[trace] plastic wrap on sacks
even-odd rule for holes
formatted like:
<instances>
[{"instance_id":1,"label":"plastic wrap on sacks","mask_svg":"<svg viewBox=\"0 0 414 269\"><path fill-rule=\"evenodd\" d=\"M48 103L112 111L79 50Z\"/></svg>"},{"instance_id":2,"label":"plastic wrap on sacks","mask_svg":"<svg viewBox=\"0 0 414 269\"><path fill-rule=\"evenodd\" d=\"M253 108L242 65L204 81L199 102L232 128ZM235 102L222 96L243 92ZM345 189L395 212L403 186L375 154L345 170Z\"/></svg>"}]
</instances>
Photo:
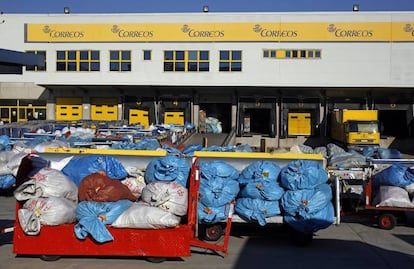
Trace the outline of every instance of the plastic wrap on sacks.
<instances>
[{"instance_id":1,"label":"plastic wrap on sacks","mask_svg":"<svg viewBox=\"0 0 414 269\"><path fill-rule=\"evenodd\" d=\"M249 183L241 187L241 188L238 194L238 197L243 198L243 197L248 198L253 198L266 200L271 201L277 200L281 199L281 198L285 191L276 181L272 182L268 182L265 181L261 182L255 182Z\"/></svg>"},{"instance_id":2,"label":"plastic wrap on sacks","mask_svg":"<svg viewBox=\"0 0 414 269\"><path fill-rule=\"evenodd\" d=\"M166 144L165 143L162 147L162 149L165 149L166 150L168 154L181 155L181 151L176 148L173 147Z\"/></svg>"},{"instance_id":3,"label":"plastic wrap on sacks","mask_svg":"<svg viewBox=\"0 0 414 269\"><path fill-rule=\"evenodd\" d=\"M276 163L269 161L264 160L255 162L254 162L243 169L239 176L238 180L240 184L247 184L253 182L260 182L265 181L269 182L273 181L276 182L280 173L281 169Z\"/></svg>"},{"instance_id":4,"label":"plastic wrap on sacks","mask_svg":"<svg viewBox=\"0 0 414 269\"><path fill-rule=\"evenodd\" d=\"M380 159L401 159L401 152L396 149L380 148L377 150Z\"/></svg>"},{"instance_id":5,"label":"plastic wrap on sacks","mask_svg":"<svg viewBox=\"0 0 414 269\"><path fill-rule=\"evenodd\" d=\"M218 207L210 207L205 205L201 203L198 203L197 211L198 221L199 223L212 224L227 220L227 219L229 215L230 205L228 204Z\"/></svg>"},{"instance_id":6,"label":"plastic wrap on sacks","mask_svg":"<svg viewBox=\"0 0 414 269\"><path fill-rule=\"evenodd\" d=\"M0 189L7 189L11 187L16 183L16 179L13 175L9 174L10 175L1 175L0 178Z\"/></svg>"},{"instance_id":7,"label":"plastic wrap on sacks","mask_svg":"<svg viewBox=\"0 0 414 269\"><path fill-rule=\"evenodd\" d=\"M327 204L331 203L332 197L332 191L331 187L327 184L322 184L317 186L313 189L307 189L291 191L291 190L286 191L283 196L281 202L281 206L284 211L284 215L298 216L306 218L325 208Z\"/></svg>"},{"instance_id":8,"label":"plastic wrap on sacks","mask_svg":"<svg viewBox=\"0 0 414 269\"><path fill-rule=\"evenodd\" d=\"M287 165L282 168L280 174L281 186L287 189L292 190L307 189L311 189L315 187L328 181L328 177L327 173L319 163L319 162L311 160L299 160L291 162Z\"/></svg>"},{"instance_id":9,"label":"plastic wrap on sacks","mask_svg":"<svg viewBox=\"0 0 414 269\"><path fill-rule=\"evenodd\" d=\"M160 148L161 148L161 146L158 140L154 138L145 138L143 139L137 143L131 143L127 142L119 143L115 143L110 147L113 149L119 149L148 150L156 150Z\"/></svg>"},{"instance_id":10,"label":"plastic wrap on sacks","mask_svg":"<svg viewBox=\"0 0 414 269\"><path fill-rule=\"evenodd\" d=\"M331 156L328 162L328 165L334 167L346 169L347 168L356 168L363 167L367 165L367 160L365 156L355 151L348 151L350 152L339 153L341 154L336 154Z\"/></svg>"},{"instance_id":11,"label":"plastic wrap on sacks","mask_svg":"<svg viewBox=\"0 0 414 269\"><path fill-rule=\"evenodd\" d=\"M105 225L107 224L111 224L125 211L134 203L128 200L120 200L115 202L106 202L84 201L80 202L77 206L76 211L76 216L79 222L75 225L74 230L75 234L78 239L85 239L89 235L100 244L105 242L112 241L113 237L108 230Z\"/></svg>"},{"instance_id":12,"label":"plastic wrap on sacks","mask_svg":"<svg viewBox=\"0 0 414 269\"><path fill-rule=\"evenodd\" d=\"M345 153L346 151L342 148L335 144L331 143L330 142L327 146L327 152L329 157L333 156L333 155Z\"/></svg>"},{"instance_id":13,"label":"plastic wrap on sacks","mask_svg":"<svg viewBox=\"0 0 414 269\"><path fill-rule=\"evenodd\" d=\"M155 181L148 184L143 188L141 196L141 200L147 203L152 206L158 207L165 210L178 216L183 216L187 214L188 208L188 193L187 189L176 182Z\"/></svg>"},{"instance_id":14,"label":"plastic wrap on sacks","mask_svg":"<svg viewBox=\"0 0 414 269\"><path fill-rule=\"evenodd\" d=\"M147 166L144 176L145 180L147 184L156 181L174 181L185 187L186 187L190 171L190 166L186 160L182 158L178 157L174 155L168 155L166 156L157 158L153 158Z\"/></svg>"},{"instance_id":15,"label":"plastic wrap on sacks","mask_svg":"<svg viewBox=\"0 0 414 269\"><path fill-rule=\"evenodd\" d=\"M78 187L80 182L80 181L87 176L93 173L101 171L105 172L106 175L112 179L122 179L128 176L128 172L120 162L115 158L111 156L101 155L90 155L71 159L67 165L63 168L62 172L68 176Z\"/></svg>"},{"instance_id":16,"label":"plastic wrap on sacks","mask_svg":"<svg viewBox=\"0 0 414 269\"><path fill-rule=\"evenodd\" d=\"M112 223L112 227L119 228L129 228L152 229L158 229L171 228L175 227L180 224L181 219L180 217L164 210L160 208L152 206L143 202L135 202Z\"/></svg>"},{"instance_id":17,"label":"plastic wrap on sacks","mask_svg":"<svg viewBox=\"0 0 414 269\"><path fill-rule=\"evenodd\" d=\"M18 216L19 222L25 234L32 235L36 235L40 233L42 224L43 225L53 226L62 224L75 222L76 218L75 212L76 204L66 199L58 197L40 197L27 200L24 204L21 209L18 210Z\"/></svg>"},{"instance_id":18,"label":"plastic wrap on sacks","mask_svg":"<svg viewBox=\"0 0 414 269\"><path fill-rule=\"evenodd\" d=\"M201 177L200 181L199 194L199 201L203 203L208 206L219 207L231 202L236 197L239 192L239 184L236 180L220 178L221 177L205 178Z\"/></svg>"},{"instance_id":19,"label":"plastic wrap on sacks","mask_svg":"<svg viewBox=\"0 0 414 269\"><path fill-rule=\"evenodd\" d=\"M76 185L64 174L61 171L49 168L42 168L39 172L34 175L27 181L22 184L14 190L14 195L16 200L20 201L25 200L32 198L43 197L60 197L65 198L74 202L78 202L78 189Z\"/></svg>"},{"instance_id":20,"label":"plastic wrap on sacks","mask_svg":"<svg viewBox=\"0 0 414 269\"><path fill-rule=\"evenodd\" d=\"M408 191L405 189L400 187L392 186L380 186L379 189L374 198L372 204L378 207L388 206L389 207L413 208L414 204L411 203Z\"/></svg>"},{"instance_id":21,"label":"plastic wrap on sacks","mask_svg":"<svg viewBox=\"0 0 414 269\"><path fill-rule=\"evenodd\" d=\"M200 180L199 197L199 201L207 206L216 207L220 207L226 204L231 202L237 195L239 191L239 184L236 179L238 178L239 174L237 170L232 166L222 161L213 161L211 162L200 162Z\"/></svg>"},{"instance_id":22,"label":"plastic wrap on sacks","mask_svg":"<svg viewBox=\"0 0 414 269\"><path fill-rule=\"evenodd\" d=\"M332 203L328 203L325 208L316 212L311 215L309 215L305 218L298 216L284 215L284 221L291 227L297 231L305 233L313 233L328 227L334 223L334 208Z\"/></svg>"},{"instance_id":23,"label":"plastic wrap on sacks","mask_svg":"<svg viewBox=\"0 0 414 269\"><path fill-rule=\"evenodd\" d=\"M184 154L189 155L193 155L194 151L199 151L203 149L203 146L200 144L192 144L187 146L182 150L183 155Z\"/></svg>"},{"instance_id":24,"label":"plastic wrap on sacks","mask_svg":"<svg viewBox=\"0 0 414 269\"><path fill-rule=\"evenodd\" d=\"M388 186L406 187L407 186L414 182L414 175L413 170L407 167L400 163L393 163L392 165L374 175L373 178L372 186L376 189L383 185Z\"/></svg>"},{"instance_id":25,"label":"plastic wrap on sacks","mask_svg":"<svg viewBox=\"0 0 414 269\"><path fill-rule=\"evenodd\" d=\"M245 198L237 198L235 205L235 212L241 217L249 221L255 220L262 226L266 225L266 218L279 215L281 214L280 208L279 201L266 201L261 199Z\"/></svg>"},{"instance_id":26,"label":"plastic wrap on sacks","mask_svg":"<svg viewBox=\"0 0 414 269\"><path fill-rule=\"evenodd\" d=\"M239 175L238 171L232 166L223 161L214 161L210 162L200 162L199 164L201 177L204 178L219 178L235 180L238 179Z\"/></svg>"},{"instance_id":27,"label":"plastic wrap on sacks","mask_svg":"<svg viewBox=\"0 0 414 269\"><path fill-rule=\"evenodd\" d=\"M109 202L114 202L123 199L127 199L131 201L136 201L137 199L135 195L130 191L130 189L119 180L110 178L102 172L97 172L87 176L83 179L81 181L78 189L79 201L86 201Z\"/></svg>"}]
</instances>

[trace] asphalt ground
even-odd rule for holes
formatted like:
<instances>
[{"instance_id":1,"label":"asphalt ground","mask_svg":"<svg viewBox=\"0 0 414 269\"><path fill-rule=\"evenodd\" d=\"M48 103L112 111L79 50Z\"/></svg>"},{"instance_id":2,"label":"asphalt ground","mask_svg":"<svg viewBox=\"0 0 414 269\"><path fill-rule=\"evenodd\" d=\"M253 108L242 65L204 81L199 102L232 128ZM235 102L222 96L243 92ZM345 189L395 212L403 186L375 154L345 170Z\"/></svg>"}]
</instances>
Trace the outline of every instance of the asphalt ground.
<instances>
[{"instance_id":1,"label":"asphalt ground","mask_svg":"<svg viewBox=\"0 0 414 269\"><path fill-rule=\"evenodd\" d=\"M371 268L381 269L386 268L395 268L402 269L414 268L414 226L411 220L400 224L391 230L383 230L376 227L373 215L361 215L343 216L340 225L333 225L326 229L318 231L314 236L310 245L300 246L292 239L291 235L285 227L280 225L267 225L263 227L252 224L246 224L236 223L232 225L232 231L229 243L229 255L224 257L216 253L207 250L194 248L190 257L168 259L161 263L152 263L141 257L126 258L110 257L63 257L56 261L44 261L36 257L24 257L13 255L13 233L0 234L0 268L15 269L57 268L78 269L85 268L92 269L109 268L113 269L144 268L172 268L176 269L195 268L238 268L242 269L253 268L328 268L332 269L345 268L349 269L362 268L366 269ZM0 228L10 227L14 224L15 212L15 202L14 197L0 196Z\"/></svg>"}]
</instances>

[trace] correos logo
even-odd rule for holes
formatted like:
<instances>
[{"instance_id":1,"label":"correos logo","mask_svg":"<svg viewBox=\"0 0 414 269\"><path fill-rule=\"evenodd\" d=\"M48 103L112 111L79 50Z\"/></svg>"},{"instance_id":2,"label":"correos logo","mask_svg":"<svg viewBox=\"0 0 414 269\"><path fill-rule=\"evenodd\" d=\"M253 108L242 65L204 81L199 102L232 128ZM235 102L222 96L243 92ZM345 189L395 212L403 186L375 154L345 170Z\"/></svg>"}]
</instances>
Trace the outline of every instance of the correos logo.
<instances>
[{"instance_id":1,"label":"correos logo","mask_svg":"<svg viewBox=\"0 0 414 269\"><path fill-rule=\"evenodd\" d=\"M332 33L336 36L335 37L341 38L360 37L373 37L373 35L374 35L372 30L365 30L347 29L336 28L335 24L330 24L327 28L328 32Z\"/></svg>"},{"instance_id":2,"label":"correos logo","mask_svg":"<svg viewBox=\"0 0 414 269\"><path fill-rule=\"evenodd\" d=\"M143 30L125 30L121 28L120 29L118 25L113 25L111 29L111 33L112 32L121 38L152 38L154 35L153 31Z\"/></svg>"},{"instance_id":3,"label":"correos logo","mask_svg":"<svg viewBox=\"0 0 414 269\"><path fill-rule=\"evenodd\" d=\"M206 38L220 38L224 37L224 30L197 30L190 28L186 23L181 29L183 33L186 33L189 37L194 38L201 38L199 37Z\"/></svg>"},{"instance_id":4,"label":"correos logo","mask_svg":"<svg viewBox=\"0 0 414 269\"><path fill-rule=\"evenodd\" d=\"M414 38L414 27L410 24L406 24L403 29L404 31L411 34L411 36L413 36Z\"/></svg>"},{"instance_id":5,"label":"correos logo","mask_svg":"<svg viewBox=\"0 0 414 269\"><path fill-rule=\"evenodd\" d=\"M253 31L256 33L260 34L261 37L267 38L284 37L288 37L293 38L298 36L298 32L295 30L281 30L262 28L260 24L256 24L253 28Z\"/></svg>"},{"instance_id":6,"label":"correos logo","mask_svg":"<svg viewBox=\"0 0 414 269\"><path fill-rule=\"evenodd\" d=\"M43 31L46 35L47 34L52 38L82 38L85 36L84 32L80 31L57 31L51 28L50 26L46 25L45 25L43 29Z\"/></svg>"}]
</instances>

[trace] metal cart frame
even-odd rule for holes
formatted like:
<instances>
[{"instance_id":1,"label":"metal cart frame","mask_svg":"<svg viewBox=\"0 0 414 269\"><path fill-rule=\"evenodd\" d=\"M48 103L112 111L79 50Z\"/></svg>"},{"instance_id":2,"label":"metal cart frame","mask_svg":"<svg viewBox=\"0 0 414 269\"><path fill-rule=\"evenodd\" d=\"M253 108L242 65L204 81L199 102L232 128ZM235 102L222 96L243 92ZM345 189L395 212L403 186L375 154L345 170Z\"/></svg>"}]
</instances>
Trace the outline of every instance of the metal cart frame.
<instances>
[{"instance_id":1,"label":"metal cart frame","mask_svg":"<svg viewBox=\"0 0 414 269\"><path fill-rule=\"evenodd\" d=\"M199 247L223 253L228 256L228 245L231 223L231 215L228 220L224 240L221 245L217 243L209 243L198 239L197 207L199 182L200 176L197 157L191 159L191 169L189 181L189 202L187 219L175 228L155 229L114 228L107 224L107 230L115 237L113 241L105 243L98 243L88 236L85 240L77 239L74 232L74 224L66 224L55 226L42 226L40 234L36 236L26 235L23 231L17 217L14 226L13 251L16 255L23 255L38 256L45 260L54 260L64 256L135 256L146 257L151 261L161 261L170 257L182 257L191 255L191 247ZM117 151L82 149L53 149L47 154L38 154L49 160L59 160L72 154L104 154L114 156L126 165L131 164L144 166L154 157L167 155L165 151ZM16 216L21 203L16 202Z\"/></svg>"}]
</instances>

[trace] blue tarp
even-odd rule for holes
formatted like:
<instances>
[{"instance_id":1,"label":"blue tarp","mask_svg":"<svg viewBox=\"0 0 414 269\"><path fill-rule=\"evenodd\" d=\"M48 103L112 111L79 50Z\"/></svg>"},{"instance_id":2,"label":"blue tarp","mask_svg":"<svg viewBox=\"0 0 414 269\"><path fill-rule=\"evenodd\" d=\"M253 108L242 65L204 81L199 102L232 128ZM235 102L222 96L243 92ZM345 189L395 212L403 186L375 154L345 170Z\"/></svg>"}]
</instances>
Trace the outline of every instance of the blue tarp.
<instances>
[{"instance_id":1,"label":"blue tarp","mask_svg":"<svg viewBox=\"0 0 414 269\"><path fill-rule=\"evenodd\" d=\"M315 214L310 214L305 218L298 216L284 215L284 221L291 227L297 231L305 233L313 233L328 227L334 223L334 208L332 203L328 203L325 208L314 213Z\"/></svg>"},{"instance_id":2,"label":"blue tarp","mask_svg":"<svg viewBox=\"0 0 414 269\"><path fill-rule=\"evenodd\" d=\"M237 198L235 205L235 212L241 217L249 221L256 221L262 226L266 225L266 218L279 215L281 214L279 203L279 201L266 201L261 199L247 198Z\"/></svg>"},{"instance_id":3,"label":"blue tarp","mask_svg":"<svg viewBox=\"0 0 414 269\"><path fill-rule=\"evenodd\" d=\"M264 160L262 161L258 161L253 163L249 165L245 168L243 170L240 174L239 181L241 185L254 182L260 182L264 181L269 182L276 182L280 173L281 169L276 163L269 161Z\"/></svg>"},{"instance_id":4,"label":"blue tarp","mask_svg":"<svg viewBox=\"0 0 414 269\"><path fill-rule=\"evenodd\" d=\"M414 170L405 166L400 163L393 163L392 165L385 169L379 172L373 176L373 188L378 188L383 185L390 186L405 187L409 185L414 182Z\"/></svg>"},{"instance_id":5,"label":"blue tarp","mask_svg":"<svg viewBox=\"0 0 414 269\"><path fill-rule=\"evenodd\" d=\"M239 193L239 197L244 197L261 199L266 200L279 200L283 194L284 190L280 186L278 180L279 175L281 170L277 164L273 162L264 160L255 162L249 165L241 172L238 180L240 184L241 188Z\"/></svg>"},{"instance_id":6,"label":"blue tarp","mask_svg":"<svg viewBox=\"0 0 414 269\"><path fill-rule=\"evenodd\" d=\"M189 163L185 159L178 157L174 155L169 155L157 158L153 158L147 166L144 176L145 180L147 184L156 181L174 181L185 187L187 186L187 183L190 172L190 167Z\"/></svg>"},{"instance_id":7,"label":"blue tarp","mask_svg":"<svg viewBox=\"0 0 414 269\"><path fill-rule=\"evenodd\" d=\"M101 155L90 155L87 156L76 158L71 159L67 165L63 168L62 172L66 175L78 186L83 178L93 173L101 171L105 172L108 177L112 179L122 179L128 176L128 173L122 164L115 158L111 156Z\"/></svg>"},{"instance_id":8,"label":"blue tarp","mask_svg":"<svg viewBox=\"0 0 414 269\"><path fill-rule=\"evenodd\" d=\"M79 239L84 239L90 234L93 239L99 243L109 242L113 240L112 236L105 226L107 224L111 224L127 209L131 206L133 202L126 200L120 200L115 202L106 202L84 201L80 202L77 206L76 211L76 216L79 221L74 227L75 236Z\"/></svg>"},{"instance_id":9,"label":"blue tarp","mask_svg":"<svg viewBox=\"0 0 414 269\"><path fill-rule=\"evenodd\" d=\"M200 202L204 203L207 206L215 207L219 207L231 202L237 195L239 191L239 184L236 179L237 179L239 175L237 170L230 165L222 161L214 161L212 162L200 162L200 174L201 176L200 181L199 196Z\"/></svg>"},{"instance_id":10,"label":"blue tarp","mask_svg":"<svg viewBox=\"0 0 414 269\"><path fill-rule=\"evenodd\" d=\"M6 175L0 176L0 189L7 189L11 187L16 183L16 179L13 175L10 174Z\"/></svg>"},{"instance_id":11,"label":"blue tarp","mask_svg":"<svg viewBox=\"0 0 414 269\"><path fill-rule=\"evenodd\" d=\"M205 205L202 203L198 203L197 212L198 218L198 222L201 223L205 223L212 224L217 223L223 221L227 219L229 214L230 205L228 204L218 207L209 207Z\"/></svg>"},{"instance_id":12,"label":"blue tarp","mask_svg":"<svg viewBox=\"0 0 414 269\"><path fill-rule=\"evenodd\" d=\"M319 185L328 182L328 176L326 172L321 165L317 161L309 160L296 160L298 161L293 161L284 167L282 169L280 173L281 186L289 190L312 189Z\"/></svg>"},{"instance_id":13,"label":"blue tarp","mask_svg":"<svg viewBox=\"0 0 414 269\"><path fill-rule=\"evenodd\" d=\"M284 215L299 216L306 219L308 218L317 212L325 208L328 203L331 203L332 197L332 191L331 187L327 184L322 184L317 186L313 189L307 189L291 191L291 190L286 191L283 196L281 202L281 206L284 211Z\"/></svg>"}]
</instances>

